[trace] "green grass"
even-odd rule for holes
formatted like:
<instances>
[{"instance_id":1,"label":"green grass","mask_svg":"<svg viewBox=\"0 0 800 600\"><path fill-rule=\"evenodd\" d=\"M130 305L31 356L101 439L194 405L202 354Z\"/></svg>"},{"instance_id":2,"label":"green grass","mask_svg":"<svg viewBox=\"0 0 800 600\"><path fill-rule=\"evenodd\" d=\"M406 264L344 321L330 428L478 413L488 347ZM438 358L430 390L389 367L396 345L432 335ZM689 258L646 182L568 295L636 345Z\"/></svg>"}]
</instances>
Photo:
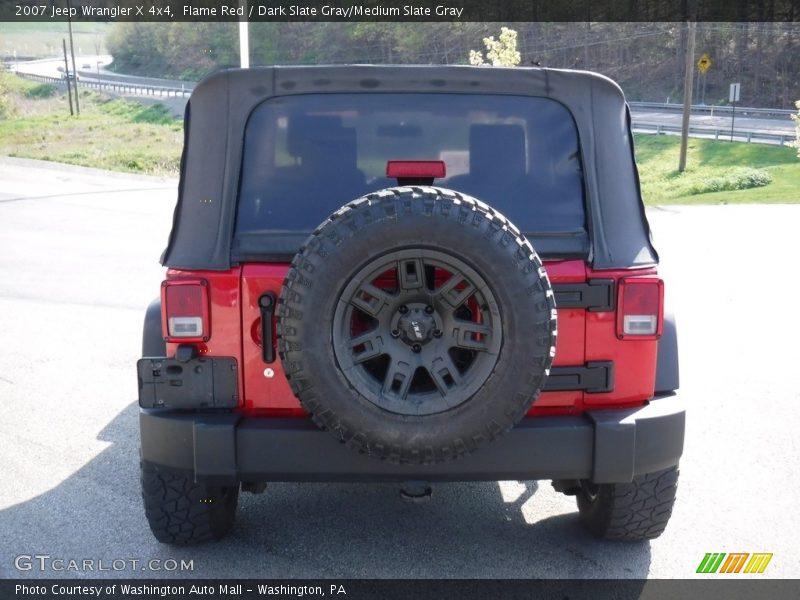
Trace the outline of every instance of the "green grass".
<instances>
[{"instance_id":1,"label":"green grass","mask_svg":"<svg viewBox=\"0 0 800 600\"><path fill-rule=\"evenodd\" d=\"M178 172L183 139L182 122L172 117L167 109L159 104L148 106L81 90L81 117L70 117L65 93L58 88L21 79L11 74L0 72L0 155L5 155L48 160L120 171L172 175ZM636 135L636 154L644 198L647 205L673 204L800 203L800 163L793 148L765 145L689 139L688 169L682 174L677 173L679 138L671 136Z\"/></svg>"},{"instance_id":2,"label":"green grass","mask_svg":"<svg viewBox=\"0 0 800 600\"><path fill-rule=\"evenodd\" d=\"M121 99L112 99L83 89L80 94L81 116L70 117L66 95L63 90L49 86L50 90L44 90L40 84L24 80L8 73L0 73L0 155L4 155L61 162L110 170L163 175L174 175L178 171L183 140L182 121L172 118L166 108L160 105L147 106ZM6 118L2 115L3 101L6 107Z\"/></svg>"},{"instance_id":3,"label":"green grass","mask_svg":"<svg viewBox=\"0 0 800 600\"><path fill-rule=\"evenodd\" d=\"M677 136L661 136L640 134L636 136L636 155L645 203L649 205L675 204L782 203L800 203L800 164L795 149L787 147L696 139L689 139L686 172L677 172L680 140Z\"/></svg>"}]
</instances>

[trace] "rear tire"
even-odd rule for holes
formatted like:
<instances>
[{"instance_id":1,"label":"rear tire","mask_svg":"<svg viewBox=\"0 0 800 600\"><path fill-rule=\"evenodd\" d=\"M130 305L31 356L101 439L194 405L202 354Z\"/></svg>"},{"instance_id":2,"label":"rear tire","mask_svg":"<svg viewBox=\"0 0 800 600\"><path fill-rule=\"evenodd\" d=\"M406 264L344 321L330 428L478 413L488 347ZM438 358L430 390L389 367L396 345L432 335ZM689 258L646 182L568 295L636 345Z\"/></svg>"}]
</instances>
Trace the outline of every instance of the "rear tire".
<instances>
[{"instance_id":1,"label":"rear tire","mask_svg":"<svg viewBox=\"0 0 800 600\"><path fill-rule=\"evenodd\" d=\"M194 482L189 478L160 471L152 465L142 464L141 469L142 492L147 520L154 535L159 542L177 545L188 545L213 540L218 540L225 536L233 527L239 492L239 486L212 486Z\"/></svg>"},{"instance_id":2,"label":"rear tire","mask_svg":"<svg viewBox=\"0 0 800 600\"><path fill-rule=\"evenodd\" d=\"M679 471L677 465L664 470L635 477L631 483L611 484L594 484L585 480L581 482L581 489L577 496L577 502L582 523L595 537L625 541L639 541L656 538L663 533L671 515L676 495Z\"/></svg>"}]
</instances>

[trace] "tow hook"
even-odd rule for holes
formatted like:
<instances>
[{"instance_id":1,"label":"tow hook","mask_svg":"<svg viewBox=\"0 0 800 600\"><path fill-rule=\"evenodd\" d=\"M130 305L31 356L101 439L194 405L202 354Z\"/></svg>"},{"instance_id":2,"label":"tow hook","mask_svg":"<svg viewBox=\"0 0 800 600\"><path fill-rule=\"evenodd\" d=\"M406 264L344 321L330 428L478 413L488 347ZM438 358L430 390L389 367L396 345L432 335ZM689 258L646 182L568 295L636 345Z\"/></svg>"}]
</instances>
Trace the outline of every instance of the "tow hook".
<instances>
[{"instance_id":1,"label":"tow hook","mask_svg":"<svg viewBox=\"0 0 800 600\"><path fill-rule=\"evenodd\" d=\"M400 491L400 497L407 502L417 503L421 503L429 501L432 495L432 488L429 482L425 481L407 481L402 483Z\"/></svg>"}]
</instances>

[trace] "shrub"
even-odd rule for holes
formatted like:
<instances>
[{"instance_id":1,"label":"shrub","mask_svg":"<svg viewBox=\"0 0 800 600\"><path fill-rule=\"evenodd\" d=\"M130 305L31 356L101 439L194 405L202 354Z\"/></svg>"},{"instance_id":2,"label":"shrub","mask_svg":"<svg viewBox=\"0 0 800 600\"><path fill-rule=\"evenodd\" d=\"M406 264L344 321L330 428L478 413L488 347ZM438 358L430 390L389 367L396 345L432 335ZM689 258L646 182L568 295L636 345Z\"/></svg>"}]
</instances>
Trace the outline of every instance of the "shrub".
<instances>
[{"instance_id":1,"label":"shrub","mask_svg":"<svg viewBox=\"0 0 800 600\"><path fill-rule=\"evenodd\" d=\"M717 177L712 177L694 184L689 188L688 193L693 195L723 191L728 191L741 190L765 186L772 182L772 176L766 171L762 169L748 168L734 168Z\"/></svg>"},{"instance_id":2,"label":"shrub","mask_svg":"<svg viewBox=\"0 0 800 600\"><path fill-rule=\"evenodd\" d=\"M56 92L56 87L49 84L37 84L27 89L24 93L25 97L29 98L40 99L52 97Z\"/></svg>"}]
</instances>

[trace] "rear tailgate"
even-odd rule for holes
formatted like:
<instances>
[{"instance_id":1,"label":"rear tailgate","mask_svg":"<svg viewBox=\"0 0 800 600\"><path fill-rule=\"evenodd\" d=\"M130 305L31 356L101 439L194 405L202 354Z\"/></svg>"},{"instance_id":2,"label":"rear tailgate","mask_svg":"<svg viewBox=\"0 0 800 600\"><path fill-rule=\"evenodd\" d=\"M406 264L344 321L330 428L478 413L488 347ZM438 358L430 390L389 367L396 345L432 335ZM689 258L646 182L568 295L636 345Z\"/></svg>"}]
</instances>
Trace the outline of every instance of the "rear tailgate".
<instances>
[{"instance_id":1,"label":"rear tailgate","mask_svg":"<svg viewBox=\"0 0 800 600\"><path fill-rule=\"evenodd\" d=\"M263 352L262 335L262 309L259 304L259 298L266 294L271 294L277 299L289 265L279 263L246 264L242 269L242 309L244 393L244 411L271 415L302 416L306 414L292 393L286 380L279 358L265 363ZM581 308L564 308L558 310L558 326L557 349L553 367L582 366L585 361L586 310ZM544 391L530 414L560 414L576 412L582 409L584 396L583 391ZM580 284L586 281L586 270L583 261L553 261L546 264L551 281L556 287L560 284ZM276 344L273 314L273 348Z\"/></svg>"},{"instance_id":2,"label":"rear tailgate","mask_svg":"<svg viewBox=\"0 0 800 600\"><path fill-rule=\"evenodd\" d=\"M657 281L655 269L591 272L581 260L547 261L546 267L556 295L558 326L556 353L549 381L528 415L536 416L580 413L588 409L621 407L641 404L653 396L657 354L657 335L620 337L619 295L620 281ZM277 351L274 313L260 306L259 299L267 293L278 299L289 265L285 263L254 263L225 272L183 272L170 269L167 280L200 279L207 280L210 297L210 338L199 346L200 355L233 357L240 361L239 382L242 410L252 414L301 417L307 415L289 387ZM262 341L262 314L269 314L271 325L267 330L272 339L265 354ZM168 355L173 356L178 344L168 343Z\"/></svg>"}]
</instances>

